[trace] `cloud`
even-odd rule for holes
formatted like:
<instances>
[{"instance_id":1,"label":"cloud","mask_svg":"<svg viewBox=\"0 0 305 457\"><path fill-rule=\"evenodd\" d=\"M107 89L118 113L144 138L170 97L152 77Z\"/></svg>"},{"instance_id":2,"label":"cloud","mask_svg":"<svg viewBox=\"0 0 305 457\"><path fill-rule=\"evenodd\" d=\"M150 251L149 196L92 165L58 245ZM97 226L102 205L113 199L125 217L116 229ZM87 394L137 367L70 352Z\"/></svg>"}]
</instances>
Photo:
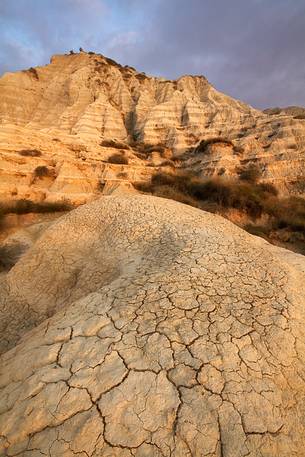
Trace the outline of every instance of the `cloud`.
<instances>
[{"instance_id":1,"label":"cloud","mask_svg":"<svg viewBox=\"0 0 305 457\"><path fill-rule=\"evenodd\" d=\"M81 47L106 54L124 64L128 64L148 73L176 78L184 74L204 74L216 88L257 107L280 106L305 103L305 0L207 0L151 0L145 3L141 0L12 0L8 2L0 2L0 34L2 45L0 51L0 71L11 70L47 63L51 54Z\"/></svg>"},{"instance_id":2,"label":"cloud","mask_svg":"<svg viewBox=\"0 0 305 457\"><path fill-rule=\"evenodd\" d=\"M109 9L106 4L99 0L51 0L17 0L13 0L9 2L2 2L0 6L0 35L1 39L0 60L0 71L10 69L15 70L20 68L48 63L51 54L65 52L73 47L76 49L89 43L96 30L99 30L102 22L107 23L107 17L109 13ZM32 49L30 53L22 54L24 47ZM10 55L12 47L20 49Z\"/></svg>"}]
</instances>

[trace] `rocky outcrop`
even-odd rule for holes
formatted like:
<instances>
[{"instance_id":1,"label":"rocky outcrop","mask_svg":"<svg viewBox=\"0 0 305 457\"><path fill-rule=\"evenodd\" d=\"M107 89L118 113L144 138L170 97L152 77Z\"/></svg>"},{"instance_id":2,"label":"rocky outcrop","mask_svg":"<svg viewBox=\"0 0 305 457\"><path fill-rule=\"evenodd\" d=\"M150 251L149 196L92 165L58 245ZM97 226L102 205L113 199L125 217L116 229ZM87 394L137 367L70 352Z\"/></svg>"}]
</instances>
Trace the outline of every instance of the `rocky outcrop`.
<instances>
[{"instance_id":1,"label":"rocky outcrop","mask_svg":"<svg viewBox=\"0 0 305 457\"><path fill-rule=\"evenodd\" d=\"M53 137L48 134L37 131L30 131L24 127L7 125L0 128L0 201L7 202L23 199L27 199L37 202L58 202L66 200L77 205L87 202L98 197L102 191L104 183L115 182L147 181L153 172L152 168L146 167L144 163L135 156L127 145L124 152L129 159L129 165L115 164L109 163L108 159L112 154L121 153L117 148L98 146L68 137ZM36 171L38 167L46 167L49 173L44 176L37 176Z\"/></svg>"},{"instance_id":2,"label":"rocky outcrop","mask_svg":"<svg viewBox=\"0 0 305 457\"><path fill-rule=\"evenodd\" d=\"M124 67L105 57L95 54L80 53L72 55L59 55L52 57L50 65L15 73L7 73L0 80L0 199L31 198L35 200L54 200L69 199L76 204L96 198L96 190L102 177L103 182L108 180L105 163L114 151L101 145L102 140L113 139L121 143L130 159L129 166L123 170L116 167L110 169L111 180L121 180L120 173L126 174L124 180L146 180L152 173L146 169L147 162L134 155L135 145L140 142L169 147L176 157L197 146L202 139L219 138L233 141L235 148L223 150L222 145L214 143L213 154L197 157L200 171L206 175L236 175L236 168L254 162L260 167L263 180L273 183L283 192L304 193L305 122L302 116L294 116L286 110L270 115L254 109L217 91L203 76L185 76L173 81L148 76L128 66ZM53 180L33 180L33 174L36 166L42 165L54 167ZM42 152L40 158L20 156L21 149L37 149Z\"/></svg>"},{"instance_id":3,"label":"rocky outcrop","mask_svg":"<svg viewBox=\"0 0 305 457\"><path fill-rule=\"evenodd\" d=\"M280 108L278 107L265 109L263 112L270 115L285 114L290 115L297 119L305 119L305 109L304 107L296 106L288 106L290 107Z\"/></svg>"},{"instance_id":4,"label":"rocky outcrop","mask_svg":"<svg viewBox=\"0 0 305 457\"><path fill-rule=\"evenodd\" d=\"M0 382L0 455L31 457L43 455L72 456L76 454L93 457L111 456L238 457L304 456L305 344L303 283L305 279L305 263L303 257L272 246L262 240L252 236L220 217L169 200L145 196L108 196L69 213L47 228L1 281L1 349L16 345L2 355Z\"/></svg>"},{"instance_id":5,"label":"rocky outcrop","mask_svg":"<svg viewBox=\"0 0 305 457\"><path fill-rule=\"evenodd\" d=\"M77 55L61 56L54 56L48 66L11 74L6 74L1 78L0 87L1 100L0 107L1 122L25 126L31 129L64 132L87 139L98 140L102 138L111 138L124 139L130 135L148 143L166 143L178 147L189 143L191 133L198 138L208 126L213 130L220 128L229 130L233 126L224 125L227 121L249 127L259 113L246 105L217 92L203 76L185 76L176 81L168 81L161 78L148 77L128 67L123 67L102 56L82 53Z\"/></svg>"}]
</instances>

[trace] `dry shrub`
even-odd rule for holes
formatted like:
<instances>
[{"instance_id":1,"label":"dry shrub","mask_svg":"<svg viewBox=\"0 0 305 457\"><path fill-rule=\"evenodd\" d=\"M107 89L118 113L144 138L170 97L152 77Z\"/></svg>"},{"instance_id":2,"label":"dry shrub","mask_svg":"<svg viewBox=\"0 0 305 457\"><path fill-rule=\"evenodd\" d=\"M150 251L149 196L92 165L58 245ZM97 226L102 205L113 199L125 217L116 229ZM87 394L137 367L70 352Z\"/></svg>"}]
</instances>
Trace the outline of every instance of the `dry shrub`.
<instances>
[{"instance_id":1,"label":"dry shrub","mask_svg":"<svg viewBox=\"0 0 305 457\"><path fill-rule=\"evenodd\" d=\"M298 197L290 197L282 198L278 196L278 190L270 183L257 183L249 181L234 179L227 179L219 177L207 178L199 178L188 172L171 173L159 172L152 176L151 181L146 183L133 183L138 190L178 201L210 211L225 214L227 210L233 208L239 210L254 221L265 215L268 222L264 225L257 227L250 223L246 228L252 233L265 237L273 231L284 229L291 234L292 239L302 240L303 245L305 241L305 199Z\"/></svg>"},{"instance_id":2,"label":"dry shrub","mask_svg":"<svg viewBox=\"0 0 305 457\"><path fill-rule=\"evenodd\" d=\"M123 179L127 179L128 177L128 173L126 172L122 172L118 173L117 177Z\"/></svg>"},{"instance_id":3,"label":"dry shrub","mask_svg":"<svg viewBox=\"0 0 305 457\"><path fill-rule=\"evenodd\" d=\"M40 157L42 155L41 151L40 151L36 149L24 149L17 152L22 156L29 157Z\"/></svg>"},{"instance_id":4,"label":"dry shrub","mask_svg":"<svg viewBox=\"0 0 305 457\"><path fill-rule=\"evenodd\" d=\"M220 143L228 145L234 147L232 141L221 137L215 137L213 138L208 139L204 140L201 140L199 144L195 149L195 152L205 152L208 146L212 144Z\"/></svg>"},{"instance_id":5,"label":"dry shrub","mask_svg":"<svg viewBox=\"0 0 305 457\"><path fill-rule=\"evenodd\" d=\"M35 168L34 172L34 176L39 178L48 177L54 177L55 173L56 172L52 169L47 168L49 167L43 166L39 166Z\"/></svg>"},{"instance_id":6,"label":"dry shrub","mask_svg":"<svg viewBox=\"0 0 305 457\"><path fill-rule=\"evenodd\" d=\"M274 218L273 225L274 228L282 229L285 228L289 229L294 232L300 232L305 235L305 199L298 197L288 197L284 199L275 199L270 203L269 212Z\"/></svg>"},{"instance_id":7,"label":"dry shrub","mask_svg":"<svg viewBox=\"0 0 305 457\"><path fill-rule=\"evenodd\" d=\"M23 72L28 73L31 75L37 80L39 79L39 76L37 71L36 68L30 67L29 69L25 70L23 70Z\"/></svg>"},{"instance_id":8,"label":"dry shrub","mask_svg":"<svg viewBox=\"0 0 305 457\"><path fill-rule=\"evenodd\" d=\"M244 181L247 181L251 183L255 183L261 178L261 174L262 174L261 170L258 166L254 164L251 164L246 167L238 168L237 171L238 174L240 179Z\"/></svg>"},{"instance_id":9,"label":"dry shrub","mask_svg":"<svg viewBox=\"0 0 305 457\"><path fill-rule=\"evenodd\" d=\"M58 212L71 210L74 207L66 201L54 202L45 202L47 201L39 202L32 202L31 200L23 199L19 200L0 204L0 218L7 214L12 213L16 214L39 213Z\"/></svg>"},{"instance_id":10,"label":"dry shrub","mask_svg":"<svg viewBox=\"0 0 305 457\"><path fill-rule=\"evenodd\" d=\"M97 185L97 190L98 192L102 192L105 186L105 182L103 181L99 181Z\"/></svg>"},{"instance_id":11,"label":"dry shrub","mask_svg":"<svg viewBox=\"0 0 305 457\"><path fill-rule=\"evenodd\" d=\"M122 142L120 142L116 140L108 139L104 139L100 144L100 146L105 147L110 147L118 149L128 149L128 145Z\"/></svg>"},{"instance_id":12,"label":"dry shrub","mask_svg":"<svg viewBox=\"0 0 305 457\"><path fill-rule=\"evenodd\" d=\"M164 145L160 144L152 144L134 141L132 139L129 143L130 146L135 150L136 154L142 154L144 158L147 158L149 154L153 152L157 152L162 156L167 148Z\"/></svg>"},{"instance_id":13,"label":"dry shrub","mask_svg":"<svg viewBox=\"0 0 305 457\"><path fill-rule=\"evenodd\" d=\"M119 68L122 68L122 65L118 63L112 59L104 56L104 58L108 64Z\"/></svg>"},{"instance_id":14,"label":"dry shrub","mask_svg":"<svg viewBox=\"0 0 305 457\"><path fill-rule=\"evenodd\" d=\"M168 185L160 185L155 189L154 194L156 196L170 199L186 204L191 205L189 206L199 207L198 201L195 200L195 199L188 195Z\"/></svg>"},{"instance_id":15,"label":"dry shrub","mask_svg":"<svg viewBox=\"0 0 305 457\"><path fill-rule=\"evenodd\" d=\"M116 164L120 164L127 165L128 163L128 158L123 155L124 154L114 153L116 154L112 154L108 159L108 163Z\"/></svg>"},{"instance_id":16,"label":"dry shrub","mask_svg":"<svg viewBox=\"0 0 305 457\"><path fill-rule=\"evenodd\" d=\"M175 167L175 165L173 161L171 160L167 160L163 161L160 165L162 167L168 166L173 167Z\"/></svg>"}]
</instances>

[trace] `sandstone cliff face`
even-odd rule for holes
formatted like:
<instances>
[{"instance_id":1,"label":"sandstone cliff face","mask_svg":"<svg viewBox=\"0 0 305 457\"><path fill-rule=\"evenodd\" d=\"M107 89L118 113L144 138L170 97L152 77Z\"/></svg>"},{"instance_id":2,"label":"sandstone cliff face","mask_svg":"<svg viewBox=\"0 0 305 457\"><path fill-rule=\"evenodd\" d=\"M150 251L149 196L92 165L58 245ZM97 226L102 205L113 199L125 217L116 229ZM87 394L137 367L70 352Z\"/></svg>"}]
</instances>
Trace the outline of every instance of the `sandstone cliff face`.
<instances>
[{"instance_id":1,"label":"sandstone cliff face","mask_svg":"<svg viewBox=\"0 0 305 457\"><path fill-rule=\"evenodd\" d=\"M208 126L216 131L221 126L224 131L229 131L233 123L249 127L258 114L255 110L216 91L203 76L185 76L176 81L169 81L159 78L148 77L130 68L111 63L101 56L82 53L77 55L63 56L54 56L48 66L13 74L6 74L1 78L0 92L1 96L0 115L2 121L24 126L33 129L49 131L61 131L88 139L99 140L104 137L123 139L131 135L148 143L158 142L169 144L178 148L194 142L191 135L200 137ZM231 125L222 125L229 121Z\"/></svg>"},{"instance_id":2,"label":"sandstone cliff face","mask_svg":"<svg viewBox=\"0 0 305 457\"><path fill-rule=\"evenodd\" d=\"M12 74L7 72L0 80L0 170L1 176L0 199L27 198L53 200L68 198L77 203L94 199L99 181L121 180L124 172L126 180L148 179L152 171L146 169L146 163L132 154L132 148L126 146L130 161L129 167L112 167L104 164L113 150L100 146L101 140L114 139L128 143L134 140L151 144L162 144L170 148L176 157L195 146L203 139L218 137L233 140L236 149L224 149L222 144L214 144L211 153L197 158L197 166L204 175L216 175L222 173L229 176L236 174L236 167L253 161L261 168L263 180L273 182L281 191L304 192L305 133L305 119L296 119L285 111L275 115L269 115L254 109L215 90L203 76L184 76L175 81L146 76L130 67L123 67L100 55L82 53L74 55L60 55L52 57L50 65ZM53 180L34 180L33 173L36 167L42 165L54 167ZM18 151L29 148L40 149L43 154L40 158L20 157Z\"/></svg>"}]
</instances>

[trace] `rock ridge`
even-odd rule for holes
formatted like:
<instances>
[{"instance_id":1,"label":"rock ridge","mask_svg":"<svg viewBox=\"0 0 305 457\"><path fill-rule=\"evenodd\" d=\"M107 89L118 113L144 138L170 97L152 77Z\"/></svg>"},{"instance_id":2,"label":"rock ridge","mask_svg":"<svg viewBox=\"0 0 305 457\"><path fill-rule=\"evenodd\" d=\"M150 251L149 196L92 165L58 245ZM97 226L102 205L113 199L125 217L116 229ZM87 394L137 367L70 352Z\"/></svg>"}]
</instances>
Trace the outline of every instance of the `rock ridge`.
<instances>
[{"instance_id":1,"label":"rock ridge","mask_svg":"<svg viewBox=\"0 0 305 457\"><path fill-rule=\"evenodd\" d=\"M111 139L125 144L124 149L131 162L123 171L111 171L106 180L117 179L121 180L120 173L127 173L127 179L146 180L151 174L151 170L146 171L147 161L141 160L134 154L137 144L142 143L169 148L172 155L177 157L198 145L202 139L218 138L233 141L235 148L223 148L222 144L215 143L212 154L198 155L196 170L206 176L215 175L236 176L236 170L239 166L251 163L257 164L261 170L263 180L275 184L281 192L304 194L305 121L284 111L270 115L255 109L218 91L202 76L183 76L175 81L145 75L128 66L124 67L101 55L90 53L53 56L49 65L15 73L6 73L0 79L0 198L4 200L29 197L34 199L58 200L65 198L75 202L89 201L94 197L99 180L104 181L105 162L114 150L103 146L103 141ZM33 174L36 166L42 165L55 167L56 173L53 180L33 180ZM43 153L41 157L19 157L22 149L37 149Z\"/></svg>"}]
</instances>

